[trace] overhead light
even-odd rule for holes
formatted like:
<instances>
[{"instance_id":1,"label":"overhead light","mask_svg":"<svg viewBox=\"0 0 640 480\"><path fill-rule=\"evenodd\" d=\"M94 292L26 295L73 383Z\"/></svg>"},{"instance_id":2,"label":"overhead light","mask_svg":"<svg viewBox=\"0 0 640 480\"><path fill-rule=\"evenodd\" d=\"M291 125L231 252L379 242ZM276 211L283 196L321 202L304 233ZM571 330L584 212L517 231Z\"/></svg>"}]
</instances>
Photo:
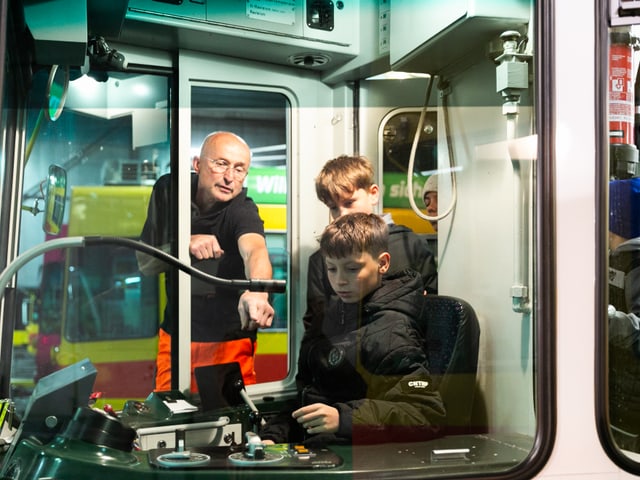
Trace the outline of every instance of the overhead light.
<instances>
[{"instance_id":1,"label":"overhead light","mask_svg":"<svg viewBox=\"0 0 640 480\"><path fill-rule=\"evenodd\" d=\"M141 97L146 97L150 95L150 89L146 84L139 82L141 83L135 83L131 88L132 92Z\"/></svg>"}]
</instances>

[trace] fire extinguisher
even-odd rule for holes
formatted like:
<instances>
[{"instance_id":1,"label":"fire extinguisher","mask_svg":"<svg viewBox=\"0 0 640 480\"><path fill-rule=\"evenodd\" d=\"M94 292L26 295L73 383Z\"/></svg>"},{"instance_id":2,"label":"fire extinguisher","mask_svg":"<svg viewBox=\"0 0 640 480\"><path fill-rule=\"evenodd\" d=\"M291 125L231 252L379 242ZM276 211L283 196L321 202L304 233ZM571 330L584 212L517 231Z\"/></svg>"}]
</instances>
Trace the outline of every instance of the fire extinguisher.
<instances>
[{"instance_id":1,"label":"fire extinguisher","mask_svg":"<svg viewBox=\"0 0 640 480\"><path fill-rule=\"evenodd\" d=\"M634 118L640 116L640 106L635 103L640 102L639 85L637 79L634 86L633 75L633 39L627 26L612 30L610 37L609 76L609 132L610 154L610 177L619 179L632 177L637 175L638 165L638 148L635 143L638 136L635 131Z\"/></svg>"}]
</instances>

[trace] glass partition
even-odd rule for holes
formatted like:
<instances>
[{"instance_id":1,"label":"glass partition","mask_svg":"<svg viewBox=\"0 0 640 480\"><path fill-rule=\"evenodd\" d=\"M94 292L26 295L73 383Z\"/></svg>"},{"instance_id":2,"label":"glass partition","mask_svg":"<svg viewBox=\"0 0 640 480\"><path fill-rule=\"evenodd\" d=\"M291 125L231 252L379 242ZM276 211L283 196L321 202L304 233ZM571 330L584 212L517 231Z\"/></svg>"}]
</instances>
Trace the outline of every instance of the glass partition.
<instances>
[{"instance_id":1,"label":"glass partition","mask_svg":"<svg viewBox=\"0 0 640 480\"><path fill-rule=\"evenodd\" d=\"M288 160L291 149L289 144L290 106L289 101L283 93L253 87L225 86L204 83L191 86L191 157L199 155L202 142L209 133L217 131L230 131L242 137L250 147L252 154L251 165L243 185L247 190L247 194L257 205L264 227L274 279L287 280L289 276L289 250L287 208L288 192ZM275 311L272 328L258 330L255 366L257 383L283 380L289 372L289 328L295 328L295 321L289 315L288 297L286 293L271 293L269 299Z\"/></svg>"},{"instance_id":2,"label":"glass partition","mask_svg":"<svg viewBox=\"0 0 640 480\"><path fill-rule=\"evenodd\" d=\"M102 235L139 239L154 183L161 175L170 172L169 121L169 78L160 76L114 73L103 83L84 76L71 81L63 113L54 122L44 120L36 103L30 110L31 156L25 173L23 227L21 250L51 238ZM163 276L145 276L139 271L134 250L125 247L95 246L55 251L29 263L17 278L24 305L16 324L12 385L19 398L27 398L34 384L42 376L87 357L98 367L96 391L105 393L102 401L119 409L127 399L144 398L153 390L158 326L163 320L166 297ZM197 155L204 136L211 131L235 129L251 144L253 159L246 185L263 218L274 278L287 280L289 268L286 207L287 177L287 100L282 94L205 86L193 89L192 128L192 153ZM276 311L273 328L260 333L256 370L259 383L284 379L288 372L288 302L286 294L272 293L270 300ZM67 173L66 213L58 235L43 233L39 213L44 205L46 171L53 158ZM44 96L45 78L40 93Z\"/></svg>"},{"instance_id":3,"label":"glass partition","mask_svg":"<svg viewBox=\"0 0 640 480\"><path fill-rule=\"evenodd\" d=\"M408 47L405 65L416 73L404 79L361 78L330 86L321 73L215 55L212 69L208 52L180 52L180 99L188 98L179 117L171 108L178 103L171 76L110 71L99 83L85 76L70 79L63 110L47 119L41 112L47 79L37 76L29 116L28 164L24 176L21 251L52 238L107 236L140 238L154 186L165 173L185 180L204 138L213 131L232 131L245 139L253 154L249 172L212 161L213 169L238 177L259 209L275 279L287 280L287 292L269 297L276 313L272 329L257 332L256 371L259 385L248 390L267 419L295 395L293 381L298 353L292 346L305 334L302 319L308 258L324 225L307 219L325 210L313 191L313 178L331 155L362 154L372 162L381 193L376 208L394 229L432 252L436 283L416 288L418 299L426 292L419 320L420 328L408 334L419 343L420 368L429 368L428 381L416 381L395 372L373 372L354 347L348 360L341 342L327 337L326 370L351 360L365 379L384 380L376 398L350 399L347 384L343 403L388 405L383 396L432 389L447 412L438 431L423 433L433 425L406 417L388 426L393 438L373 445L366 444L380 424L362 422L359 441L336 442L329 451L336 477L433 478L491 475L512 478L535 476L552 451L555 419L554 285L543 283L556 273L554 259L546 259L544 248L553 248L553 195L545 196L544 183L553 188L553 131L550 92L553 68L542 54L550 49L550 14L537 2L514 0L500 3L490 20L491 32L476 38L464 29L451 36L444 55L438 59L432 38L414 38L418 52ZM15 319L13 386L16 400L26 399L38 378L87 357L97 368L95 390L100 402L120 411L125 400L143 400L154 388L158 335L167 302L187 304L193 289L167 294L165 274L143 275L134 252L119 246L94 245L48 252L19 272L17 285L23 305ZM172 399L157 395L123 409L121 418L143 431L152 423L170 426L127 457L114 474L130 475L129 468L156 477L161 458L183 432L174 426L194 410L175 412ZM242 447L245 435L261 421L244 398L230 409L229 425L202 428L218 439L191 437L192 447ZM41 208L45 198L46 173L53 162L64 170L66 179L65 214L56 235L42 232ZM185 214L189 206L182 183L163 214L169 219L172 254L179 237L190 236ZM630 452L634 436L611 405L611 427L618 447ZM425 2L398 2L397 17L410 21L415 8L435 25ZM632 318L616 306L609 317L623 322ZM266 478L281 474L269 468L247 474ZM230 464L224 463L211 476L228 477ZM300 477L323 476L323 469L307 469ZM388 339L380 335L371 341L375 350ZM611 169L626 172L633 159ZM291 453L288 444L267 453ZM268 82L260 76L273 69L277 73ZM189 452L178 451L177 462L191 457ZM513 9L515 17L501 18L502 11ZM618 363L612 353L609 357L613 374ZM624 33L622 44L633 44L632 36ZM461 47L483 45L470 53ZM53 456L69 453L52 447ZM77 454L70 463L86 460ZM287 464L281 472L293 475Z\"/></svg>"},{"instance_id":4,"label":"glass partition","mask_svg":"<svg viewBox=\"0 0 640 480\"><path fill-rule=\"evenodd\" d=\"M20 252L44 241L66 237L113 236L139 239L153 183L169 166L170 83L168 76L107 71L100 81L76 71L69 83L63 108L54 116L43 115L44 99L48 90L47 71L36 72L27 119L28 155L23 186ZM16 396L18 411L37 380L54 371L88 357L98 370L95 388L102 396L100 401L120 408L126 399L146 397L153 387L158 326L162 313L163 296L158 278L141 276L136 262L135 251L126 247L92 246L90 247L52 250L33 260L18 273L17 282L23 305L18 314L21 327L14 334L12 386ZM47 189L54 202L50 205L64 211L61 225L43 230ZM51 164L66 174L66 187L46 187Z\"/></svg>"},{"instance_id":5,"label":"glass partition","mask_svg":"<svg viewBox=\"0 0 640 480\"><path fill-rule=\"evenodd\" d=\"M538 44L532 37L512 31L504 31L490 61L474 63L453 72L408 74L401 78L371 78L361 83L361 101L369 107L363 128L376 128L377 178L383 187L381 211L395 224L408 227L425 240L437 262L437 295L463 301L474 313L479 330L476 346L470 339L464 343L459 372L447 372L451 379L441 385L440 392L457 428L448 439L457 446L475 442L464 434L481 433L492 441L516 444L511 467L524 462L539 435L551 434L538 428L551 404L539 401L541 363L550 359L540 353L545 343L536 336L549 327L550 316L539 316L542 299L539 265L550 268L538 242L543 228L535 219L548 217L549 201L538 196L540 176L550 158L539 158L539 119L547 105L538 95L543 90L535 67ZM438 353L448 337L438 329L435 317L426 319L428 349L434 357L429 363L437 383L440 379ZM464 470L463 461L448 463ZM488 462L487 469L505 467ZM367 149L371 146L362 136Z\"/></svg>"}]
</instances>

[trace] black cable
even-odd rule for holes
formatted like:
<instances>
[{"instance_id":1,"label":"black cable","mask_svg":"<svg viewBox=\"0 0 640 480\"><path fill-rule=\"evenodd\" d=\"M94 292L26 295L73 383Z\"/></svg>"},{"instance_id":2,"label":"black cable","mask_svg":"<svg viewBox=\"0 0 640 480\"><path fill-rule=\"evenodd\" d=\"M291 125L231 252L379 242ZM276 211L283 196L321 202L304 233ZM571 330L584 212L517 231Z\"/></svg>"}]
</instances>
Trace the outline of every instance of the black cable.
<instances>
[{"instance_id":1,"label":"black cable","mask_svg":"<svg viewBox=\"0 0 640 480\"><path fill-rule=\"evenodd\" d=\"M178 259L161 250L149 245L136 240L120 237L87 236L83 238L85 246L111 244L123 246L131 248L152 256L161 260L173 266L194 277L211 284L239 289L246 289L252 291L279 293L284 293L286 290L286 281L269 279L268 280L258 279L238 280L240 279L226 279L210 275L183 263Z\"/></svg>"}]
</instances>

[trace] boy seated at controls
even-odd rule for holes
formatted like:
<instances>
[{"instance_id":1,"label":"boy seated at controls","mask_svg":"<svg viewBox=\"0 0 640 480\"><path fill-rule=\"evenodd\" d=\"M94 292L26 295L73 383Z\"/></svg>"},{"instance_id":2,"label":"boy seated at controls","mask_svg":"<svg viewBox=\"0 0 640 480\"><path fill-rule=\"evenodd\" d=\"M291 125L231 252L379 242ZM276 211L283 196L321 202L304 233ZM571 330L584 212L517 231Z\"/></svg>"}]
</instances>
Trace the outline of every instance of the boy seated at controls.
<instances>
[{"instance_id":1,"label":"boy seated at controls","mask_svg":"<svg viewBox=\"0 0 640 480\"><path fill-rule=\"evenodd\" d=\"M305 335L300 348L297 378L298 398L296 407L273 418L259 433L264 443L304 442L308 445L318 444L371 443L398 441L427 440L437 436L446 414L439 393L432 389L423 339L416 325L424 300L424 284L419 274L411 269L387 276L392 260L388 250L389 235L388 226L379 215L355 212L341 216L325 228L320 240L320 248L330 284L337 296L327 304L321 324Z\"/></svg>"}]
</instances>

